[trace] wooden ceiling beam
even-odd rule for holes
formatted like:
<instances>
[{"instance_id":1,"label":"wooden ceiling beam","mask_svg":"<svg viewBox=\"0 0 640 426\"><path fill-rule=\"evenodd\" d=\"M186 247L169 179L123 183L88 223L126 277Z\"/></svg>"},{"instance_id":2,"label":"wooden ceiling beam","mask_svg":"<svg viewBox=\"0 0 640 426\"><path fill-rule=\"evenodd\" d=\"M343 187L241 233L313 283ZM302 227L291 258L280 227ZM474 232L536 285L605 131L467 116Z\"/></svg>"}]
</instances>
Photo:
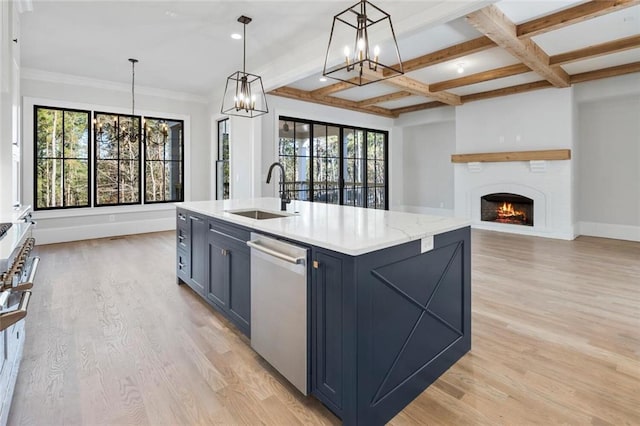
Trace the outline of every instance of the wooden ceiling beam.
<instances>
[{"instance_id":1,"label":"wooden ceiling beam","mask_svg":"<svg viewBox=\"0 0 640 426\"><path fill-rule=\"evenodd\" d=\"M549 66L549 56L530 39L519 39L516 35L516 25L506 17L503 12L493 4L468 15L467 20L477 29L491 39L499 46L506 50L521 61L524 64L557 87L567 87L570 85L569 76L562 68Z\"/></svg>"},{"instance_id":2,"label":"wooden ceiling beam","mask_svg":"<svg viewBox=\"0 0 640 426\"><path fill-rule=\"evenodd\" d=\"M406 73L414 71L458 58L467 55L479 52L496 46L495 42L485 36L467 41L433 52L409 60L403 61L403 71ZM384 75L387 76L391 74L391 71L385 70ZM398 69L400 65L396 64L391 67Z\"/></svg>"},{"instance_id":3,"label":"wooden ceiling beam","mask_svg":"<svg viewBox=\"0 0 640 426\"><path fill-rule=\"evenodd\" d=\"M423 103L415 105L411 105L406 107L397 108L390 110L394 113L399 115L405 113L424 110L443 106L447 106L447 104L437 101L433 101L431 102Z\"/></svg>"},{"instance_id":4,"label":"wooden ceiling beam","mask_svg":"<svg viewBox=\"0 0 640 426\"><path fill-rule=\"evenodd\" d=\"M349 80L352 82L342 81L338 82L309 92L315 97L322 97L330 95L335 93L353 88L358 86L354 83L359 80L356 78Z\"/></svg>"},{"instance_id":5,"label":"wooden ceiling beam","mask_svg":"<svg viewBox=\"0 0 640 426\"><path fill-rule=\"evenodd\" d=\"M549 64L553 66L558 66L577 61L600 56L640 47L640 34L632 36L576 50L562 54L554 55L549 58Z\"/></svg>"},{"instance_id":6,"label":"wooden ceiling beam","mask_svg":"<svg viewBox=\"0 0 640 426\"><path fill-rule=\"evenodd\" d=\"M640 61L628 64L592 71L571 75L571 83L578 83L600 79L633 73L640 72Z\"/></svg>"},{"instance_id":7,"label":"wooden ceiling beam","mask_svg":"<svg viewBox=\"0 0 640 426\"><path fill-rule=\"evenodd\" d=\"M415 95L428 97L441 102L451 105L461 105L460 96L447 92L432 92L427 84L401 74L400 76L388 78L383 81L385 84L394 86ZM371 80L383 78L381 70L374 71L366 68L362 68L365 76L369 76Z\"/></svg>"},{"instance_id":8,"label":"wooden ceiling beam","mask_svg":"<svg viewBox=\"0 0 640 426\"><path fill-rule=\"evenodd\" d=\"M529 21L518 25L516 31L517 37L522 38L528 38L565 27L566 26L587 20L629 7L640 4L640 0L594 0Z\"/></svg>"},{"instance_id":9,"label":"wooden ceiling beam","mask_svg":"<svg viewBox=\"0 0 640 426\"><path fill-rule=\"evenodd\" d=\"M462 96L461 99L463 103L509 95L547 88L554 87L551 83L545 80L513 86L504 88L467 95Z\"/></svg>"},{"instance_id":10,"label":"wooden ceiling beam","mask_svg":"<svg viewBox=\"0 0 640 426\"><path fill-rule=\"evenodd\" d=\"M433 92L428 84L422 82L408 77L404 75L395 77L385 80L386 83L417 95L431 98L449 105L461 105L461 101L459 96L445 91Z\"/></svg>"},{"instance_id":11,"label":"wooden ceiling beam","mask_svg":"<svg viewBox=\"0 0 640 426\"><path fill-rule=\"evenodd\" d=\"M470 75L454 79L431 84L429 86L431 91L436 92L469 85L506 77L526 73L531 71L529 67L523 64L515 64Z\"/></svg>"},{"instance_id":12,"label":"wooden ceiling beam","mask_svg":"<svg viewBox=\"0 0 640 426\"><path fill-rule=\"evenodd\" d=\"M399 91L388 94L370 98L355 102L360 106L368 106L390 101L396 100L408 97L414 95L410 92L406 91Z\"/></svg>"},{"instance_id":13,"label":"wooden ceiling beam","mask_svg":"<svg viewBox=\"0 0 640 426\"><path fill-rule=\"evenodd\" d=\"M378 115L390 118L397 118L398 115L388 109L374 106L359 106L357 102L335 97L327 96L322 97L314 96L312 91L306 91L289 87L282 87L269 92L269 94L282 97L309 102L330 106L366 113Z\"/></svg>"}]
</instances>

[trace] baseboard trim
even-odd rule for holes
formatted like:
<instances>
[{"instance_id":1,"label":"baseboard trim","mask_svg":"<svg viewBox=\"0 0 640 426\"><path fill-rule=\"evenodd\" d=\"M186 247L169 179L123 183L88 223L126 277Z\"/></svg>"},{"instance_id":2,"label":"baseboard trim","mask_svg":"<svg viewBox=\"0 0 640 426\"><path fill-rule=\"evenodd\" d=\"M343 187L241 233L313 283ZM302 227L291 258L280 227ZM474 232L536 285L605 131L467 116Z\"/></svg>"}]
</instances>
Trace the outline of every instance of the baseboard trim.
<instances>
[{"instance_id":1,"label":"baseboard trim","mask_svg":"<svg viewBox=\"0 0 640 426\"><path fill-rule=\"evenodd\" d=\"M73 241L101 238L105 238L126 235L174 230L176 226L175 218L173 217L134 221L82 225L70 227L36 228L32 231L38 245L59 243Z\"/></svg>"},{"instance_id":2,"label":"baseboard trim","mask_svg":"<svg viewBox=\"0 0 640 426\"><path fill-rule=\"evenodd\" d=\"M589 222L578 222L578 234L580 235L616 239L640 242L640 226L623 225Z\"/></svg>"}]
</instances>

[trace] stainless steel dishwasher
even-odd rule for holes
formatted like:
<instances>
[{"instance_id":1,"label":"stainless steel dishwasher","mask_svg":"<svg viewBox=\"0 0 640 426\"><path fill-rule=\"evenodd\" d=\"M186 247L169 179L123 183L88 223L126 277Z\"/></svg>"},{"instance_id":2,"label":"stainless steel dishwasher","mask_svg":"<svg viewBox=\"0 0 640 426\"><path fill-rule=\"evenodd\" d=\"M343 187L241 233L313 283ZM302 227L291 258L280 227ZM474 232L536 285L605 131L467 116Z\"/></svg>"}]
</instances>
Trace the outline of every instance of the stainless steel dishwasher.
<instances>
[{"instance_id":1,"label":"stainless steel dishwasher","mask_svg":"<svg viewBox=\"0 0 640 426\"><path fill-rule=\"evenodd\" d=\"M304 394L308 395L307 370L307 255L308 249L252 232L251 240L246 243L251 247L251 346L258 353Z\"/></svg>"}]
</instances>

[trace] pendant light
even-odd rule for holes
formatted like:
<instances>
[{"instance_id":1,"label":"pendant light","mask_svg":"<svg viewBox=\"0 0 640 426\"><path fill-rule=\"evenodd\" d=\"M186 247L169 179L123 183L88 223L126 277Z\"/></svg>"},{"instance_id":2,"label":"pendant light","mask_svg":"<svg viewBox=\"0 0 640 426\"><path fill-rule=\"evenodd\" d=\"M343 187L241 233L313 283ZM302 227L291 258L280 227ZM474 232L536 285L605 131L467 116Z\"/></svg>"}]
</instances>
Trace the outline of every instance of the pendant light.
<instances>
[{"instance_id":1,"label":"pendant light","mask_svg":"<svg viewBox=\"0 0 640 426\"><path fill-rule=\"evenodd\" d=\"M108 123L107 126L109 126L117 133L119 132L121 138L129 140L134 143L137 143L138 139L141 139L140 129L134 126L135 120L135 64L140 60L133 58L129 58L128 60L131 64L132 68L131 93L132 97L131 120L127 126L119 123L118 117L114 119L113 123ZM93 124L94 122L94 131L97 137L102 137L104 131L102 122L98 122L94 117Z\"/></svg>"},{"instance_id":2,"label":"pendant light","mask_svg":"<svg viewBox=\"0 0 640 426\"><path fill-rule=\"evenodd\" d=\"M243 23L243 66L242 71L237 71L228 77L226 84L222 107L221 111L223 114L253 118L268 113L268 107L261 77L250 73L246 73L246 26L253 20L243 15L238 18L238 22Z\"/></svg>"},{"instance_id":3,"label":"pendant light","mask_svg":"<svg viewBox=\"0 0 640 426\"><path fill-rule=\"evenodd\" d=\"M404 74L397 42L390 15L366 0L362 0L334 16L322 75L334 79L351 83L360 86Z\"/></svg>"}]
</instances>

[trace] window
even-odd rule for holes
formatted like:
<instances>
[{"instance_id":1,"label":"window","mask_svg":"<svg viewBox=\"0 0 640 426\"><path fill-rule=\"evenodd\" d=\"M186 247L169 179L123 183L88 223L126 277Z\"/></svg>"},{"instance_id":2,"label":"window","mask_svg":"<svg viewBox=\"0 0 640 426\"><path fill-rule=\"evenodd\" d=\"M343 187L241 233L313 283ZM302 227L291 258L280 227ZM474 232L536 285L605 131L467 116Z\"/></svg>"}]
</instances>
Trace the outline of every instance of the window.
<instances>
[{"instance_id":1,"label":"window","mask_svg":"<svg viewBox=\"0 0 640 426\"><path fill-rule=\"evenodd\" d=\"M141 137L139 116L122 115L103 113L95 113L95 161L94 165L95 185L95 206L130 204L140 204L140 143Z\"/></svg>"},{"instance_id":2,"label":"window","mask_svg":"<svg viewBox=\"0 0 640 426\"><path fill-rule=\"evenodd\" d=\"M135 116L103 112L93 112L93 141L91 145L91 111L86 111L40 106L34 106L35 169L34 186L35 210L74 207L106 206L184 201L184 122L180 120Z\"/></svg>"},{"instance_id":3,"label":"window","mask_svg":"<svg viewBox=\"0 0 640 426\"><path fill-rule=\"evenodd\" d=\"M35 209L47 209L73 207L89 207L90 194L89 177L89 128L90 112L77 110L35 106L34 111L35 157L35 177L34 181Z\"/></svg>"},{"instance_id":4,"label":"window","mask_svg":"<svg viewBox=\"0 0 640 426\"><path fill-rule=\"evenodd\" d=\"M216 162L216 199L229 199L230 190L229 181L230 183L229 162L229 118L218 121L218 159Z\"/></svg>"},{"instance_id":5,"label":"window","mask_svg":"<svg viewBox=\"0 0 640 426\"><path fill-rule=\"evenodd\" d=\"M382 209L388 208L387 165L387 148L388 132L281 117L279 123L279 158L285 169L285 186L293 199Z\"/></svg>"},{"instance_id":6,"label":"window","mask_svg":"<svg viewBox=\"0 0 640 426\"><path fill-rule=\"evenodd\" d=\"M183 129L184 125L183 121L169 120L146 117L144 122L145 132L145 203L174 202L183 200Z\"/></svg>"}]
</instances>

